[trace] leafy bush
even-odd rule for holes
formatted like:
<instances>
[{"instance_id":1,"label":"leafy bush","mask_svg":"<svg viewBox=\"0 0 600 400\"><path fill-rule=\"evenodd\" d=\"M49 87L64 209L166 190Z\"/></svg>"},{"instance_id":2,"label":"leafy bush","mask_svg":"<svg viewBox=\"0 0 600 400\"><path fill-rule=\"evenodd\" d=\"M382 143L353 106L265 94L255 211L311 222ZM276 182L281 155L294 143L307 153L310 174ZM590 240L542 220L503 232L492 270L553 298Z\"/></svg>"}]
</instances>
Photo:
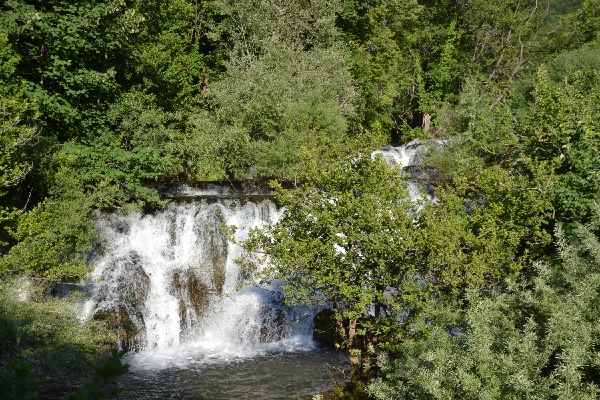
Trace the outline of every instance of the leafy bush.
<instances>
[{"instance_id":1,"label":"leafy bush","mask_svg":"<svg viewBox=\"0 0 600 400\"><path fill-rule=\"evenodd\" d=\"M427 318L414 326L411 336L400 345L394 360L385 358L381 360L385 379L371 384L370 392L376 399L523 399L596 399L600 389L600 354L597 347L600 313L597 305L600 300L600 242L593 232L597 226L590 225L577 229L577 240L568 242L562 232L557 232L560 261L552 265L536 264L537 276L530 282L511 282L505 290L496 289L489 295L473 292L469 298L470 306L464 311L446 308L435 302L431 302Z\"/></svg>"},{"instance_id":2,"label":"leafy bush","mask_svg":"<svg viewBox=\"0 0 600 400\"><path fill-rule=\"evenodd\" d=\"M77 313L77 296L64 299L44 298L40 289L29 281L20 280L0 284L0 367L6 368L9 359L22 359L33 363L37 372L52 373L74 373L87 371L90 364L96 362L103 355L108 353L116 341L114 334L98 321L81 321Z\"/></svg>"}]
</instances>

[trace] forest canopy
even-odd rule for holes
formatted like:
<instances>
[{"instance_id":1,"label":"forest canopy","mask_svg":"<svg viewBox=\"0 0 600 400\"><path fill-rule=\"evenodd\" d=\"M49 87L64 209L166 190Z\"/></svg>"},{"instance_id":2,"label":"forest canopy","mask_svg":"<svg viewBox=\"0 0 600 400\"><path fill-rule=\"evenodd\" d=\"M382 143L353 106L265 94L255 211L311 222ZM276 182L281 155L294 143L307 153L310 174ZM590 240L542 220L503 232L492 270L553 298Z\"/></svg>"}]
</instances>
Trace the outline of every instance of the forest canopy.
<instances>
[{"instance_id":1,"label":"forest canopy","mask_svg":"<svg viewBox=\"0 0 600 400\"><path fill-rule=\"evenodd\" d=\"M569 387L582 398L598 396L597 330L593 321L600 189L600 0L206 0L83 0L3 0L0 6L0 277L5 281L25 277L48 287L79 280L89 272L87 261L97 235L93 218L99 212L157 211L166 203L156 188L163 184L229 181L271 188L286 211L277 225L256 230L244 247L267 254L268 268L256 276L254 255L242 261L252 278L283 280L289 302L329 302L346 336L339 344L351 349L358 379L372 382L363 394L378 398L492 398L517 397L564 398ZM416 138L427 150L420 164L404 172L369 156L374 149L407 142ZM406 197L410 180L434 193L433 201ZM23 354L14 335L0 338L11 342L10 356ZM569 329L577 338L577 346L566 345ZM2 308L0 318L18 318ZM560 309L572 311L572 326ZM584 304L574 305L575 291Z\"/></svg>"}]
</instances>

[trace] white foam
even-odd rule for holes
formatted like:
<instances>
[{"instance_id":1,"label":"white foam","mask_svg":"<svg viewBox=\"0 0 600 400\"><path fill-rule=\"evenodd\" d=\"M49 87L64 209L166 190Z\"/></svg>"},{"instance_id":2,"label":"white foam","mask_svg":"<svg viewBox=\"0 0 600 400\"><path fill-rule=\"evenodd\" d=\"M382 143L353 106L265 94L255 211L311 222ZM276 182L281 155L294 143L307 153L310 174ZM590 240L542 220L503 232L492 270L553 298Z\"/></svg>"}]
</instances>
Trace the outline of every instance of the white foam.
<instances>
[{"instance_id":1,"label":"white foam","mask_svg":"<svg viewBox=\"0 0 600 400\"><path fill-rule=\"evenodd\" d=\"M318 347L310 335L297 335L273 342L256 344L251 346L241 345L225 345L212 341L206 342L200 341L188 343L181 346L158 350L146 350L128 355L123 362L130 364L132 371L147 370L160 370L168 368L187 368L202 365L220 364L241 361L263 356L305 352L314 350Z\"/></svg>"},{"instance_id":2,"label":"white foam","mask_svg":"<svg viewBox=\"0 0 600 400\"><path fill-rule=\"evenodd\" d=\"M239 266L234 262L241 254L240 246L227 240L221 229L223 224L237 226L236 241L240 241L247 237L249 229L278 221L281 213L272 202L265 200L257 203L228 199L212 200L182 204L171 204L159 213L151 215L110 215L99 221L99 228L105 240L102 250L95 259L94 305L88 307L88 315L103 310L125 310L128 316L140 331L137 339L143 351L138 357L145 362L154 359L158 365L185 363L188 357L195 361L198 354L209 354L200 358L225 360L244 356L242 349L251 349L251 355L273 345L262 342L284 342L289 338L311 334L314 310L299 307L293 308L284 306L281 293L277 287L246 287L238 291L241 281ZM190 276L203 291L200 299L191 297L188 286L173 289L177 275L181 281L189 283ZM222 269L225 276L215 278L215 274Z\"/></svg>"}]
</instances>

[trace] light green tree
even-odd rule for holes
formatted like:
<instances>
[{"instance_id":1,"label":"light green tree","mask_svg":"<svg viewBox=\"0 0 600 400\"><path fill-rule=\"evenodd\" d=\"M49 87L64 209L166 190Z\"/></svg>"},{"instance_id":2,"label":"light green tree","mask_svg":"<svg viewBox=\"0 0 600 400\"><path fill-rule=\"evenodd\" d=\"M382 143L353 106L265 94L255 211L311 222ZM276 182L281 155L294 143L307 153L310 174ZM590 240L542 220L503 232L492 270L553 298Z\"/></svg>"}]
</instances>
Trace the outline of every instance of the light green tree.
<instances>
[{"instance_id":1,"label":"light green tree","mask_svg":"<svg viewBox=\"0 0 600 400\"><path fill-rule=\"evenodd\" d=\"M305 163L323 161L345 155L352 142L348 130L349 122L354 116L356 93L349 70L348 55L339 39L335 25L335 11L338 6L336 1L321 1L306 3L287 1L263 2L247 0L217 2L225 20L214 28L212 35L229 37L228 60L225 64L226 70L221 79L207 88L206 96L209 112L200 118L196 117L193 132L199 144L196 158L202 162L197 169L202 172L205 165L215 165L212 175L223 179L274 178L292 181L302 174Z\"/></svg>"},{"instance_id":2,"label":"light green tree","mask_svg":"<svg viewBox=\"0 0 600 400\"><path fill-rule=\"evenodd\" d=\"M421 321L416 324L412 333L398 348L394 358L381 358L385 379L371 385L371 394L378 399L583 399L596 399L600 390L599 383L600 360L597 347L597 338L599 333L597 304L600 291L600 244L596 235L597 225L579 226L575 239L569 242L561 231L556 232L559 260L550 265L539 263L534 266L535 276L531 281L524 280L510 281L504 289L498 288L489 293L472 292L469 297L469 306L464 310L447 308L435 301L429 304L426 322Z\"/></svg>"}]
</instances>

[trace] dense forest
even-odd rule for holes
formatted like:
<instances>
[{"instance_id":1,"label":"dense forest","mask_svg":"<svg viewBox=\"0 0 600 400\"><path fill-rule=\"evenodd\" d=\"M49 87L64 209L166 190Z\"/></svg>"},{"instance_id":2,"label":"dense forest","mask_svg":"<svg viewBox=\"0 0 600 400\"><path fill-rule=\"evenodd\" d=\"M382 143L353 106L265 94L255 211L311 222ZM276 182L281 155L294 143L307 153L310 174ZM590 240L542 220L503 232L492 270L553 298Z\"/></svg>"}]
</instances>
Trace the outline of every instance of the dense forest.
<instances>
[{"instance_id":1,"label":"dense forest","mask_svg":"<svg viewBox=\"0 0 600 400\"><path fill-rule=\"evenodd\" d=\"M27 367L9 360L25 360L44 373L75 373L109 353L115 335L99 321L79 322L68 300L49 296L56 284L77 282L90 272L86 262L97 234L93 219L99 212L153 212L166 205L157 188L164 184L233 181L249 186L269 185L286 211L277 225L254 231L245 245L249 280L282 279L289 303L333 303L336 323L341 327L337 344L349 350L354 372L350 396L378 399L593 398L600 397L600 240L600 0L80 0L3 0L0 4L0 348L0 388L15 389ZM419 139L428 149L420 164L407 174L370 155L374 149ZM409 198L409 179L434 191L435 200ZM28 285L29 300L19 301L22 285ZM256 271L258 261L269 261L266 270ZM256 259L256 251L269 255L267 260Z\"/></svg>"}]
</instances>

